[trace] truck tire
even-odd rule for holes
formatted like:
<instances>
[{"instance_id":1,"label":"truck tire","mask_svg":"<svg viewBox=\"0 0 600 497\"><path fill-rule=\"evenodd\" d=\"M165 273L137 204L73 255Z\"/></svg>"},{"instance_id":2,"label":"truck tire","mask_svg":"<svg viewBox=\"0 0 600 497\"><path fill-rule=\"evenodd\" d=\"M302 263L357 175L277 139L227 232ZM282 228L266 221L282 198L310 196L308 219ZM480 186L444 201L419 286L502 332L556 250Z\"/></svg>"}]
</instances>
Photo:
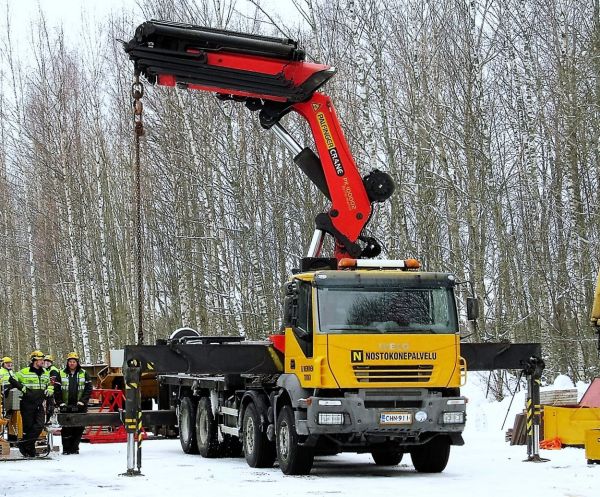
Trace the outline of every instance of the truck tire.
<instances>
[{"instance_id":1,"label":"truck tire","mask_svg":"<svg viewBox=\"0 0 600 497\"><path fill-rule=\"evenodd\" d=\"M196 439L195 427L196 415L196 409L193 400L189 397L184 397L181 401L179 411L179 436L182 449L185 454L198 454L198 449Z\"/></svg>"},{"instance_id":2,"label":"truck tire","mask_svg":"<svg viewBox=\"0 0 600 497\"><path fill-rule=\"evenodd\" d=\"M220 456L219 451L218 428L213 413L210 399L206 397L201 397L198 403L196 413L195 433L197 443L198 453L205 458L214 458Z\"/></svg>"},{"instance_id":3,"label":"truck tire","mask_svg":"<svg viewBox=\"0 0 600 497\"><path fill-rule=\"evenodd\" d=\"M376 465L381 466L394 466L398 465L401 461L403 457L403 452L397 450L389 449L381 449L377 450L373 450L371 454Z\"/></svg>"},{"instance_id":4,"label":"truck tire","mask_svg":"<svg viewBox=\"0 0 600 497\"><path fill-rule=\"evenodd\" d=\"M255 468L272 467L276 457L274 443L268 440L267 435L261 429L260 425L261 423L259 414L254 403L250 403L245 409L243 419L243 448L246 460L249 466Z\"/></svg>"},{"instance_id":5,"label":"truck tire","mask_svg":"<svg viewBox=\"0 0 600 497\"><path fill-rule=\"evenodd\" d=\"M414 447L411 451L411 456L413 464L417 472L426 473L438 473L444 470L448 462L450 451L450 440L445 436L437 436L423 445Z\"/></svg>"},{"instance_id":6,"label":"truck tire","mask_svg":"<svg viewBox=\"0 0 600 497\"><path fill-rule=\"evenodd\" d=\"M296 432L294 414L291 405L285 405L277 417L276 443L277 449L277 456L281 471L287 475L305 475L310 473L314 459L314 449L305 447L299 445L299 438Z\"/></svg>"}]
</instances>

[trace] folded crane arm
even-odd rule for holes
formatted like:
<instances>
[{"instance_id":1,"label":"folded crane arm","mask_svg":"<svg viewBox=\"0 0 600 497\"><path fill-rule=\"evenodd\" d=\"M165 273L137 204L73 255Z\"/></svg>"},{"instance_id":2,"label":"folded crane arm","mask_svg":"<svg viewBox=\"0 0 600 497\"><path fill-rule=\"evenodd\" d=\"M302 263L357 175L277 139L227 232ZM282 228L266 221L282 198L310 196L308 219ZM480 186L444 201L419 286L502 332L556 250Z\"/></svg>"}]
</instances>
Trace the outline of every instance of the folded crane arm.
<instances>
[{"instance_id":1,"label":"folded crane arm","mask_svg":"<svg viewBox=\"0 0 600 497\"><path fill-rule=\"evenodd\" d=\"M139 26L133 39L125 45L125 50L134 62L136 71L153 84L182 87L192 90L213 92L220 98L244 102L248 108L259 113L261 125L267 129L275 127L278 134L296 154L295 161L331 202L329 211L316 216L316 228L333 236L336 242L335 256L338 260L344 257L368 257L376 255L380 250L375 240L364 236L363 231L371 216L373 202L387 200L393 191L394 185L389 175L377 170L362 178L352 156L330 98L317 90L335 74L335 69L326 65L306 62L304 51L292 40L246 34L178 23L158 21L149 21ZM293 147L294 141L280 125L280 119L291 111L299 113L309 124L317 147L318 157L309 148Z\"/></svg>"}]
</instances>

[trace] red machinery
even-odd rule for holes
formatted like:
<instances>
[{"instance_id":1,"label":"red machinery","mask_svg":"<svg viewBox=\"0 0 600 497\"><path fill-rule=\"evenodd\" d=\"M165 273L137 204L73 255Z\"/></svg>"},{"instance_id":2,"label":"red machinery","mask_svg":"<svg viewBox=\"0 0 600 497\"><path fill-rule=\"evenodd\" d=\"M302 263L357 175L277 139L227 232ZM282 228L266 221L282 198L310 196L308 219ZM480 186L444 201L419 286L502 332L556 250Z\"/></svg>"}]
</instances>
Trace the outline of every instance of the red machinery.
<instances>
[{"instance_id":1,"label":"red machinery","mask_svg":"<svg viewBox=\"0 0 600 497\"><path fill-rule=\"evenodd\" d=\"M124 425L112 426L98 425L86 427L82 439L93 443L105 443L126 442L127 438L127 434ZM98 401L98 412L121 412L124 408L125 396L122 390L118 389L93 389L90 398L94 400ZM142 430L143 438L147 438L146 432Z\"/></svg>"},{"instance_id":2,"label":"red machinery","mask_svg":"<svg viewBox=\"0 0 600 497\"><path fill-rule=\"evenodd\" d=\"M251 111L259 111L260 124L266 129L272 129L294 155L294 161L331 202L329 211L316 216L316 229L305 264L311 265L320 255L324 232L330 234L336 241L335 256L338 261L344 257L373 257L381 253L380 245L375 239L364 234L364 229L372 215L371 203L385 201L393 192L395 183L387 173L376 170L361 178L344 136L330 98L317 90L335 74L335 69L325 65L306 62L304 53L293 40L245 34L171 22L149 21L139 26L133 39L125 45L125 50L134 62L137 74L142 74L152 83L217 93L218 99L244 102ZM292 110L308 120L315 142L319 157L308 147L302 148L280 124L280 119Z\"/></svg>"}]
</instances>

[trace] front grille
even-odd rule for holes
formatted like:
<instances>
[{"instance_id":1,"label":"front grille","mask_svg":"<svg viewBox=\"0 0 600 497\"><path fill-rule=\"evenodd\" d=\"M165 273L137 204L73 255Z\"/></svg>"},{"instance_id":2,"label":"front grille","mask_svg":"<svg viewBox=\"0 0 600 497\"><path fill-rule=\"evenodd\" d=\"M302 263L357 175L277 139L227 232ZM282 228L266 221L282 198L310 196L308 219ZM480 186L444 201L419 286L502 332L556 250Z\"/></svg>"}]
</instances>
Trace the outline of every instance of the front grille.
<instances>
[{"instance_id":1,"label":"front grille","mask_svg":"<svg viewBox=\"0 0 600 497\"><path fill-rule=\"evenodd\" d=\"M386 400L371 400L365 399L364 404L365 408L387 409L414 408L419 409L423 406L423 402L419 400L392 400L394 399Z\"/></svg>"},{"instance_id":2,"label":"front grille","mask_svg":"<svg viewBox=\"0 0 600 497\"><path fill-rule=\"evenodd\" d=\"M403 365L395 366L389 365L380 366L358 365L353 367L354 374L357 381L363 383L382 383L399 382L426 383L430 381L433 371L434 365Z\"/></svg>"}]
</instances>

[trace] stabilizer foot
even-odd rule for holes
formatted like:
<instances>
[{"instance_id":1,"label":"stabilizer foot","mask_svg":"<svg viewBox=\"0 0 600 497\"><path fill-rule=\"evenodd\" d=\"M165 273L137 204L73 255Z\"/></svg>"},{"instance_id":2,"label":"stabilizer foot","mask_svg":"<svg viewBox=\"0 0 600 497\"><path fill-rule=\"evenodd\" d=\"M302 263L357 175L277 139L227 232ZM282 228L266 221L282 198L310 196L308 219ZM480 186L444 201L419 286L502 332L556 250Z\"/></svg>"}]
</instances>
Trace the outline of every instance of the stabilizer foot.
<instances>
[{"instance_id":1,"label":"stabilizer foot","mask_svg":"<svg viewBox=\"0 0 600 497\"><path fill-rule=\"evenodd\" d=\"M141 470L132 469L128 469L127 472L119 474L119 476L125 476L129 477L140 476L144 476L141 472Z\"/></svg>"},{"instance_id":2,"label":"stabilizer foot","mask_svg":"<svg viewBox=\"0 0 600 497\"><path fill-rule=\"evenodd\" d=\"M550 460L551 459L543 458L542 458L538 455L534 455L532 456L528 456L528 458L522 461L525 462L529 462L540 463L549 462Z\"/></svg>"}]
</instances>

